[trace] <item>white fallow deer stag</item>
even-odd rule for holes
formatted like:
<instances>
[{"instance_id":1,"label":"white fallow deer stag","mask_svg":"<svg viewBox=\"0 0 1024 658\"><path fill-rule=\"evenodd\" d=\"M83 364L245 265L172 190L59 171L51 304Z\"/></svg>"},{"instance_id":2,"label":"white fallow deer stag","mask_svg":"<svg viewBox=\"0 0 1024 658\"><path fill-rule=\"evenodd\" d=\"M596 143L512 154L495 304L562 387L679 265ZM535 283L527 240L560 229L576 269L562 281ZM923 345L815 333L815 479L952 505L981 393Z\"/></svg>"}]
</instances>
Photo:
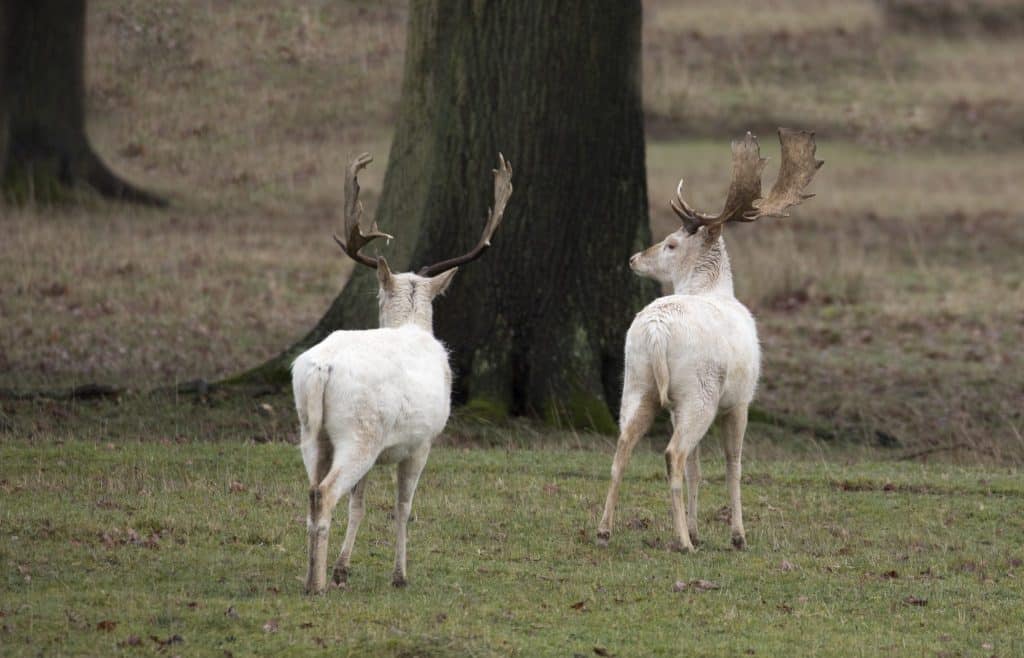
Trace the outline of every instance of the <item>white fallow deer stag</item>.
<instances>
[{"instance_id":1,"label":"white fallow deer stag","mask_svg":"<svg viewBox=\"0 0 1024 658\"><path fill-rule=\"evenodd\" d=\"M407 273L392 273L384 257L370 257L359 252L372 239L389 236L379 231L375 222L363 220L357 175L372 159L365 153L351 162L345 182L344 241L335 237L344 252L358 263L376 270L379 286L379 329L336 331L294 360L292 368L294 396L301 427L300 447L309 482L307 593L322 593L326 587L327 552L332 513L341 497L351 491L347 529L340 554L333 570L333 583L346 586L353 545L364 513L364 495L367 474L375 464L397 463L396 542L393 583L397 588L406 585L406 530L414 493L434 438L443 430L449 415L452 376L445 347L432 334L432 300L446 290L459 266L476 259L489 247L511 193L511 166L501 156L495 173L494 204L478 244L466 254Z\"/></svg>"},{"instance_id":2,"label":"white fallow deer stag","mask_svg":"<svg viewBox=\"0 0 1024 658\"><path fill-rule=\"evenodd\" d=\"M636 315L626 337L624 386L620 414L620 435L611 470L611 481L597 536L598 543L605 546L610 539L621 480L635 444L648 430L657 411L668 406L674 430L665 453L674 533L673 548L689 552L697 538L697 496L700 473L698 444L716 418L721 416L728 492L730 497L732 546L740 550L746 546L740 497L741 454L749 406L755 392L760 370L760 352L755 323L748 309L735 298L730 264L721 233L727 222L752 222L762 217L784 217L786 209L814 195L802 192L823 163L815 159L814 133L779 129L782 154L779 176L768 195L762 198L761 175L765 162L760 156L758 141L750 133L732 144L732 178L723 211L715 216L695 211L682 199L682 180L671 205L683 226L660 242L630 257L632 271L674 288L674 293L657 299ZM681 495L685 468L687 488L686 508Z\"/></svg>"}]
</instances>

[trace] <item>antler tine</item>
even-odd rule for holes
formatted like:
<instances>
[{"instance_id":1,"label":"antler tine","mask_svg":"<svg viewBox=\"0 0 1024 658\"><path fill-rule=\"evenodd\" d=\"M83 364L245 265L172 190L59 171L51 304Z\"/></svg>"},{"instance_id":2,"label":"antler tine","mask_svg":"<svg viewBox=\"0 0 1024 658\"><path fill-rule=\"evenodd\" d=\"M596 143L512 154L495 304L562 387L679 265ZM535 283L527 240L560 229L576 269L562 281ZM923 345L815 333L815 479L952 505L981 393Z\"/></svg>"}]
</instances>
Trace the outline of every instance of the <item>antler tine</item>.
<instances>
[{"instance_id":1,"label":"antler tine","mask_svg":"<svg viewBox=\"0 0 1024 658\"><path fill-rule=\"evenodd\" d=\"M684 183L684 179L680 179L677 186L675 199L670 201L670 206L675 213L683 223L688 232L693 233L703 224L714 219L713 215L696 211L684 200L682 193Z\"/></svg>"},{"instance_id":2,"label":"antler tine","mask_svg":"<svg viewBox=\"0 0 1024 658\"><path fill-rule=\"evenodd\" d=\"M393 239L391 235L380 232L375 221L366 222L363 218L363 206L358 197L360 189L358 182L358 173L374 159L369 153L363 153L355 158L349 165L345 183L344 216L343 228L346 237L344 242L335 233L334 240L349 257L361 264L376 269L378 265L378 259L361 255L360 250L373 239L382 237L388 240Z\"/></svg>"},{"instance_id":3,"label":"antler tine","mask_svg":"<svg viewBox=\"0 0 1024 658\"><path fill-rule=\"evenodd\" d=\"M479 258L486 249L490 247L492 237L502 221L505 208L513 190L511 181L512 175L512 166L499 152L499 166L494 171L494 206L489 210L487 222L480 239L474 248L464 255L453 258L428 266L424 266L416 273L421 276L432 277L451 269Z\"/></svg>"},{"instance_id":4,"label":"antler tine","mask_svg":"<svg viewBox=\"0 0 1024 658\"><path fill-rule=\"evenodd\" d=\"M780 128L778 132L781 146L781 161L779 174L768 196L754 201L752 209L744 213L743 221L753 221L764 216L787 217L786 210L815 195L802 192L825 161L815 159L816 146L813 131L794 130Z\"/></svg>"}]
</instances>

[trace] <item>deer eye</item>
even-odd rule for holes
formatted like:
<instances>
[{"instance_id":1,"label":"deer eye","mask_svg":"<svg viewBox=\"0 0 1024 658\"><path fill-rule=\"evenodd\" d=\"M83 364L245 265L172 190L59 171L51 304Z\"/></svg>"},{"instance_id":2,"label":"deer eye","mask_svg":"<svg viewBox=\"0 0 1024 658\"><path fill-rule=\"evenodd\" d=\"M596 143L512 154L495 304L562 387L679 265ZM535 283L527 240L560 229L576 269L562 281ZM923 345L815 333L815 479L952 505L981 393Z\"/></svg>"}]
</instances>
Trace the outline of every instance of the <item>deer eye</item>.
<instances>
[{"instance_id":1,"label":"deer eye","mask_svg":"<svg viewBox=\"0 0 1024 658\"><path fill-rule=\"evenodd\" d=\"M665 248L669 250L674 250L676 247L677 246L673 243L666 243Z\"/></svg>"}]
</instances>

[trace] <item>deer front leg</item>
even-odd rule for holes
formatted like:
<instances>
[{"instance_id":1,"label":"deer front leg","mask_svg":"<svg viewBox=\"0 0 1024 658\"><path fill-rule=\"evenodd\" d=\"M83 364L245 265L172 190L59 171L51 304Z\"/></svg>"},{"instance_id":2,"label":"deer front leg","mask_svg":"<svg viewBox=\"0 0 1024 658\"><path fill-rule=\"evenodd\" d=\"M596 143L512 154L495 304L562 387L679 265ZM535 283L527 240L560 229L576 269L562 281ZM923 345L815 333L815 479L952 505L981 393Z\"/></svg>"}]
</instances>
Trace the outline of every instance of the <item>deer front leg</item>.
<instances>
[{"instance_id":1,"label":"deer front leg","mask_svg":"<svg viewBox=\"0 0 1024 658\"><path fill-rule=\"evenodd\" d=\"M746 548L745 532L743 522L740 485L742 448L748 415L748 405L742 405L731 410L723 419L723 441L726 460L726 479L731 507L731 537L733 546L738 550L742 550Z\"/></svg>"},{"instance_id":2,"label":"deer front leg","mask_svg":"<svg viewBox=\"0 0 1024 658\"><path fill-rule=\"evenodd\" d=\"M427 443L415 453L398 464L397 498L395 511L396 529L396 541L395 564L392 584L396 587L405 587L407 583L406 558L407 524L411 511L411 507L418 481L429 456L430 444Z\"/></svg>"},{"instance_id":3,"label":"deer front leg","mask_svg":"<svg viewBox=\"0 0 1024 658\"><path fill-rule=\"evenodd\" d=\"M636 444L647 432L653 420L657 408L653 396L635 396L627 393L624 397L621 413L621 431L611 469L611 479L602 517L597 534L597 545L607 546L610 539L622 478L631 456L632 451Z\"/></svg>"},{"instance_id":4,"label":"deer front leg","mask_svg":"<svg viewBox=\"0 0 1024 658\"><path fill-rule=\"evenodd\" d=\"M351 557L357 533L365 512L364 496L367 479L365 475L353 488L350 495L349 504L348 523L341 551L333 569L333 581L336 585L343 586L347 584Z\"/></svg>"}]
</instances>

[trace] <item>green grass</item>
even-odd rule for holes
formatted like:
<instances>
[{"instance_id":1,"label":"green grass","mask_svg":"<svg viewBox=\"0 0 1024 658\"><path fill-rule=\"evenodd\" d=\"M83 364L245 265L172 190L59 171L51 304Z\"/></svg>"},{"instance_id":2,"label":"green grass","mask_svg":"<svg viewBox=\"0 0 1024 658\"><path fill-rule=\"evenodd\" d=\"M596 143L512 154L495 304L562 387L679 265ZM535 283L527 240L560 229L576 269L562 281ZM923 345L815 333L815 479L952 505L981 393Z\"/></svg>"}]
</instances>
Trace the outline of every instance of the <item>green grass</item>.
<instances>
[{"instance_id":1,"label":"green grass","mask_svg":"<svg viewBox=\"0 0 1024 658\"><path fill-rule=\"evenodd\" d=\"M349 589L314 599L300 595L304 558L304 478L296 448L279 444L36 442L7 441L0 446L2 505L0 509L0 654L82 655L155 654L169 637L182 640L163 649L169 655L303 655L319 649L337 655L594 655L598 648L614 655L880 655L1018 655L1024 648L1020 633L1024 482L1016 470L863 462L844 465L816 462L747 460L744 491L749 550L741 554L728 549L728 527L719 517L725 500L722 461L706 457L700 520L704 544L694 556L665 551L670 535L661 455L648 449L638 452L628 472L612 547L600 550L592 542L605 491L610 455L602 451L437 448L424 475L410 532L410 588L400 591L390 588L392 477L390 470L373 474ZM720 590L673 592L674 582L712 580ZM332 553L339 548L344 515L340 509L332 533Z\"/></svg>"}]
</instances>

